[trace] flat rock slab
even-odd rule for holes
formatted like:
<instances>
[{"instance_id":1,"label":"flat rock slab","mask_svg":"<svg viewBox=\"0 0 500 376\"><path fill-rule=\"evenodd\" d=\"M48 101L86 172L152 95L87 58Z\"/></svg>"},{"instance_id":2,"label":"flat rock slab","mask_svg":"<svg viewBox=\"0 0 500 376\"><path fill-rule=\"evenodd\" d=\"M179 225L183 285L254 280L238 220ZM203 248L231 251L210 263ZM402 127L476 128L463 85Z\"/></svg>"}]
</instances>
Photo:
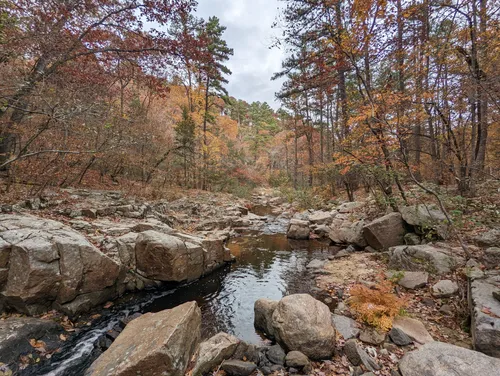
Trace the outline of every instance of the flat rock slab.
<instances>
[{"instance_id":1,"label":"flat rock slab","mask_svg":"<svg viewBox=\"0 0 500 376\"><path fill-rule=\"evenodd\" d=\"M336 314L332 314L332 322L335 328L343 337L346 340L357 337L360 331L360 330L356 321L348 317Z\"/></svg>"},{"instance_id":2,"label":"flat rock slab","mask_svg":"<svg viewBox=\"0 0 500 376\"><path fill-rule=\"evenodd\" d=\"M421 344L424 344L435 341L432 337L428 332L424 325L418 320L407 317L397 317L393 323L393 328L399 329L415 341Z\"/></svg>"},{"instance_id":3,"label":"flat rock slab","mask_svg":"<svg viewBox=\"0 0 500 376\"><path fill-rule=\"evenodd\" d=\"M399 364L399 370L403 376L475 376L489 376L498 375L500 371L500 359L487 356L481 353L445 343L437 342L433 342L424 345L418 350L407 353L402 359Z\"/></svg>"},{"instance_id":4,"label":"flat rock slab","mask_svg":"<svg viewBox=\"0 0 500 376\"><path fill-rule=\"evenodd\" d=\"M429 276L428 272L422 272L404 271L398 272L390 271L386 274L390 278L398 277L400 272L402 276L397 283L401 286L407 289L414 290L420 288L425 287L428 282Z\"/></svg>"},{"instance_id":5,"label":"flat rock slab","mask_svg":"<svg viewBox=\"0 0 500 376\"><path fill-rule=\"evenodd\" d=\"M443 248L425 244L427 245L403 246L392 247L390 251L389 268L396 270L421 271L440 275L450 273L459 266L465 264L464 258L458 255L454 249Z\"/></svg>"},{"instance_id":6,"label":"flat rock slab","mask_svg":"<svg viewBox=\"0 0 500 376\"><path fill-rule=\"evenodd\" d=\"M474 348L488 355L500 358L500 302L494 297L493 293L500 290L500 271L492 271L487 273L484 279L469 280L469 305L471 312L471 329Z\"/></svg>"},{"instance_id":7,"label":"flat rock slab","mask_svg":"<svg viewBox=\"0 0 500 376\"><path fill-rule=\"evenodd\" d=\"M458 292L459 288L459 287L457 283L450 280L441 280L432 286L432 290L431 292L434 297L439 298L446 298L450 297L454 295Z\"/></svg>"}]
</instances>

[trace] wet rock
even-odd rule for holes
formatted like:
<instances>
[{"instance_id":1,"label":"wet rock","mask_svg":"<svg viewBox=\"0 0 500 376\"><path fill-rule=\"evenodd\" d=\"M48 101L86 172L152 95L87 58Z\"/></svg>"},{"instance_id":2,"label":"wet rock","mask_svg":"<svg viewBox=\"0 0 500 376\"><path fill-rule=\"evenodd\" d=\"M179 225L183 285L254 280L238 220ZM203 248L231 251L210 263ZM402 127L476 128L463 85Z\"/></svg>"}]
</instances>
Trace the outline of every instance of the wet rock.
<instances>
[{"instance_id":1,"label":"wet rock","mask_svg":"<svg viewBox=\"0 0 500 376\"><path fill-rule=\"evenodd\" d=\"M285 359L286 355L284 351L281 347L280 345L275 345L270 347L266 353L266 357L274 364L283 366L285 363Z\"/></svg>"},{"instance_id":2,"label":"wet rock","mask_svg":"<svg viewBox=\"0 0 500 376\"><path fill-rule=\"evenodd\" d=\"M332 321L335 328L342 336L346 340L357 337L360 331L359 327L355 320L345 316L334 314L332 314Z\"/></svg>"},{"instance_id":3,"label":"wet rock","mask_svg":"<svg viewBox=\"0 0 500 376\"><path fill-rule=\"evenodd\" d=\"M143 315L142 314L142 313L137 312L119 320L119 326L123 329L133 320Z\"/></svg>"},{"instance_id":4,"label":"wet rock","mask_svg":"<svg viewBox=\"0 0 500 376\"><path fill-rule=\"evenodd\" d=\"M254 324L255 328L264 332L269 338L274 338L274 331L272 323L272 316L275 310L278 305L278 301L275 301L267 299L258 299L254 305Z\"/></svg>"},{"instance_id":5,"label":"wet rock","mask_svg":"<svg viewBox=\"0 0 500 376\"><path fill-rule=\"evenodd\" d=\"M487 272L484 279L479 279L469 280L469 305L471 312L471 330L474 349L482 352L488 355L500 358L500 302L492 294L498 291L500 284L500 271L491 271Z\"/></svg>"},{"instance_id":6,"label":"wet rock","mask_svg":"<svg viewBox=\"0 0 500 376\"><path fill-rule=\"evenodd\" d=\"M146 231L138 235L135 247L137 267L138 271L144 276L148 278L163 281L174 281L178 282L186 280L193 280L203 275L204 253L202 246L197 244L183 241L177 237L170 235L154 231Z\"/></svg>"},{"instance_id":7,"label":"wet rock","mask_svg":"<svg viewBox=\"0 0 500 376\"><path fill-rule=\"evenodd\" d=\"M255 363L238 360L227 360L222 363L221 368L223 370L229 375L236 376L249 376L257 369L257 365Z\"/></svg>"},{"instance_id":8,"label":"wet rock","mask_svg":"<svg viewBox=\"0 0 500 376\"><path fill-rule=\"evenodd\" d=\"M475 239L476 243L480 246L487 247L496 247L500 246L500 229L491 229L491 230L484 232L476 237Z\"/></svg>"},{"instance_id":9,"label":"wet rock","mask_svg":"<svg viewBox=\"0 0 500 376\"><path fill-rule=\"evenodd\" d=\"M414 233L407 233L404 237L404 243L407 245L420 245L421 243L421 237Z\"/></svg>"},{"instance_id":10,"label":"wet rock","mask_svg":"<svg viewBox=\"0 0 500 376\"><path fill-rule=\"evenodd\" d=\"M404 244L404 239L405 229L403 223L402 217L400 213L391 213L371 222L363 227L363 235L368 245L377 250L387 249L391 247Z\"/></svg>"},{"instance_id":11,"label":"wet rock","mask_svg":"<svg viewBox=\"0 0 500 376\"><path fill-rule=\"evenodd\" d=\"M362 342L374 345L379 345L383 343L385 341L386 335L383 333L378 332L376 329L368 328L364 329L360 332L359 338Z\"/></svg>"},{"instance_id":12,"label":"wet rock","mask_svg":"<svg viewBox=\"0 0 500 376\"><path fill-rule=\"evenodd\" d=\"M457 283L450 280L441 280L432 286L432 288L431 292L434 297L439 298L446 298L450 297L454 295L458 292L459 288L459 287Z\"/></svg>"},{"instance_id":13,"label":"wet rock","mask_svg":"<svg viewBox=\"0 0 500 376\"><path fill-rule=\"evenodd\" d=\"M301 240L305 240L309 239L310 231L309 226L309 222L301 220L296 219L292 219L290 222L287 232L287 237L293 239Z\"/></svg>"},{"instance_id":14,"label":"wet rock","mask_svg":"<svg viewBox=\"0 0 500 376\"><path fill-rule=\"evenodd\" d=\"M390 338L396 345L401 346L405 346L409 345L413 343L413 340L400 329L396 328L392 328L389 332L388 334Z\"/></svg>"},{"instance_id":15,"label":"wet rock","mask_svg":"<svg viewBox=\"0 0 500 376\"><path fill-rule=\"evenodd\" d=\"M351 363L356 366L364 365L368 370L372 371L379 370L380 367L373 358L370 357L358 344L355 339L350 339L345 343L344 348L344 352Z\"/></svg>"},{"instance_id":16,"label":"wet rock","mask_svg":"<svg viewBox=\"0 0 500 376\"><path fill-rule=\"evenodd\" d=\"M400 208L400 212L404 221L408 224L414 226L415 230L420 234L430 235L434 235L442 239L447 239L449 236L449 226L446 217L443 212L434 206L420 205L404 207Z\"/></svg>"},{"instance_id":17,"label":"wet rock","mask_svg":"<svg viewBox=\"0 0 500 376\"><path fill-rule=\"evenodd\" d=\"M432 337L428 332L423 324L418 320L407 317L397 317L393 323L393 328L399 329L415 341L421 344L429 343L435 341Z\"/></svg>"},{"instance_id":18,"label":"wet rock","mask_svg":"<svg viewBox=\"0 0 500 376\"><path fill-rule=\"evenodd\" d=\"M4 320L0 320L0 362L8 364L17 362L20 355L29 353L34 351L28 340L33 339L45 342L47 351L56 349L59 345L59 334L64 332L64 329L54 321L34 318L23 318L9 318Z\"/></svg>"},{"instance_id":19,"label":"wet rock","mask_svg":"<svg viewBox=\"0 0 500 376\"><path fill-rule=\"evenodd\" d=\"M316 259L313 259L312 261L307 264L306 268L309 269L320 269L324 267L325 261L320 260Z\"/></svg>"},{"instance_id":20,"label":"wet rock","mask_svg":"<svg viewBox=\"0 0 500 376\"><path fill-rule=\"evenodd\" d=\"M462 257L452 254L447 249L439 248L429 245L419 245L417 246L399 246L391 248L390 252L389 267L397 270L424 271L441 275L449 273L458 266L465 263L465 261Z\"/></svg>"},{"instance_id":21,"label":"wet rock","mask_svg":"<svg viewBox=\"0 0 500 376\"><path fill-rule=\"evenodd\" d=\"M176 376L182 376L200 340L201 312L195 302L189 302L169 310L165 310L157 313L148 313L132 321L123 331L113 343L108 350L97 359L86 372L86 376L106 376L111 375L120 376L141 374L143 376L153 376L161 374Z\"/></svg>"},{"instance_id":22,"label":"wet rock","mask_svg":"<svg viewBox=\"0 0 500 376\"><path fill-rule=\"evenodd\" d=\"M500 368L500 359L490 357L478 352L449 344L438 342L433 342L425 345L414 351L408 353L403 357L399 363L399 368L402 376L412 376L433 375L446 376L497 375Z\"/></svg>"},{"instance_id":23,"label":"wet rock","mask_svg":"<svg viewBox=\"0 0 500 376\"><path fill-rule=\"evenodd\" d=\"M412 290L420 288L425 287L428 282L429 274L426 272L416 272L404 271L403 276L398 282L399 285L407 289L411 289Z\"/></svg>"},{"instance_id":24,"label":"wet rock","mask_svg":"<svg viewBox=\"0 0 500 376\"><path fill-rule=\"evenodd\" d=\"M192 371L192 376L200 376L208 372L219 365L223 361L232 357L241 341L239 339L231 335L224 333L219 333L200 344L198 355Z\"/></svg>"},{"instance_id":25,"label":"wet rock","mask_svg":"<svg viewBox=\"0 0 500 376\"><path fill-rule=\"evenodd\" d=\"M321 359L330 357L333 354L335 346L335 330L332 324L329 308L323 303L306 294L297 294L284 297L278 304L272 316L272 323L275 336L278 342L290 351L296 350L300 351L310 358L315 359Z\"/></svg>"}]
</instances>

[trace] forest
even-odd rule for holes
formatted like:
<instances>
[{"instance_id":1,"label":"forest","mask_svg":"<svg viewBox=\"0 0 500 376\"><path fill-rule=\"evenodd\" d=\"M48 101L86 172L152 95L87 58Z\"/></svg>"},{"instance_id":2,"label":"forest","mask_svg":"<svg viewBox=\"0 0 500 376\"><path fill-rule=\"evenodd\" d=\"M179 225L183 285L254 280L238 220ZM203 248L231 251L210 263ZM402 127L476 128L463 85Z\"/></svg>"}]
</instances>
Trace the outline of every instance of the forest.
<instances>
[{"instance_id":1,"label":"forest","mask_svg":"<svg viewBox=\"0 0 500 376\"><path fill-rule=\"evenodd\" d=\"M0 4L0 135L0 168L8 184L28 183L31 193L38 193L49 187L121 185L156 192L171 186L230 192L245 196L256 186L271 184L333 197L343 191L351 201L359 187L375 192L386 202L405 201L404 183L454 186L462 196L474 196L478 181L498 178L499 154L499 5L485 0L443 1L361 0L357 1L291 0L281 1L281 11L273 26L280 33L271 47L285 50L287 58L272 79L283 79L282 89L276 95L281 105L276 111L266 102L249 103L230 96L225 88L231 73L225 64L234 52L224 39L225 28L215 16L205 20L194 15L195 1L123 1L103 0L85 1L3 0Z\"/></svg>"}]
</instances>

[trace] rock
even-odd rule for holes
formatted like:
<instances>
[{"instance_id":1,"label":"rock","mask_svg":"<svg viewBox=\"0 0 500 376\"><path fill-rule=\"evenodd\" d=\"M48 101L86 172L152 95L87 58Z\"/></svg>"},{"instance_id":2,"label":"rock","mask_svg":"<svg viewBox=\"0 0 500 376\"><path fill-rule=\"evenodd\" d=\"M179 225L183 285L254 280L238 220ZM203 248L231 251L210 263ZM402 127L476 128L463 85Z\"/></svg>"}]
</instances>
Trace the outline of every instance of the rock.
<instances>
[{"instance_id":1,"label":"rock","mask_svg":"<svg viewBox=\"0 0 500 376\"><path fill-rule=\"evenodd\" d=\"M121 319L120 320L118 325L119 325L121 329L123 329L133 320L143 315L142 314L142 313L137 312Z\"/></svg>"},{"instance_id":2,"label":"rock","mask_svg":"<svg viewBox=\"0 0 500 376\"><path fill-rule=\"evenodd\" d=\"M224 333L219 333L200 344L198 355L192 373L193 376L200 376L208 372L219 365L225 360L231 358L235 352L240 342L239 339L231 335Z\"/></svg>"},{"instance_id":3,"label":"rock","mask_svg":"<svg viewBox=\"0 0 500 376\"><path fill-rule=\"evenodd\" d=\"M95 209L82 209L81 212L82 216L93 219L96 219L97 217L97 210Z\"/></svg>"},{"instance_id":4,"label":"rock","mask_svg":"<svg viewBox=\"0 0 500 376\"><path fill-rule=\"evenodd\" d=\"M291 351L286 355L285 362L287 367L301 368L308 365L309 364L309 360L307 356L301 352L299 351Z\"/></svg>"},{"instance_id":5,"label":"rock","mask_svg":"<svg viewBox=\"0 0 500 376\"><path fill-rule=\"evenodd\" d=\"M169 310L165 310L157 313L147 313L129 323L107 351L102 354L91 366L84 375L91 376L106 376L110 375L121 376L140 374L142 376L153 376L162 374L166 375L179 376L183 375L191 358L199 343L201 322L201 311L195 302L189 302Z\"/></svg>"},{"instance_id":6,"label":"rock","mask_svg":"<svg viewBox=\"0 0 500 376\"><path fill-rule=\"evenodd\" d=\"M204 251L201 245L184 241L177 237L170 235L154 231L146 231L141 233L137 236L136 247L136 259L138 272L147 278L163 281L174 281L178 282L186 280L192 280L199 277L203 274L204 258Z\"/></svg>"},{"instance_id":7,"label":"rock","mask_svg":"<svg viewBox=\"0 0 500 376\"><path fill-rule=\"evenodd\" d=\"M357 337L360 331L356 322L356 321L348 317L335 314L332 314L332 321L335 328L343 337L346 340Z\"/></svg>"},{"instance_id":8,"label":"rock","mask_svg":"<svg viewBox=\"0 0 500 376\"><path fill-rule=\"evenodd\" d=\"M379 370L380 366L376 363L374 359L369 356L357 343L355 339L350 339L345 343L344 348L344 352L351 363L356 366L364 365L368 370L372 371Z\"/></svg>"},{"instance_id":9,"label":"rock","mask_svg":"<svg viewBox=\"0 0 500 376\"><path fill-rule=\"evenodd\" d=\"M283 366L285 364L285 360L286 354L279 344L275 345L274 345L269 348L266 354L267 358L274 364Z\"/></svg>"},{"instance_id":10,"label":"rock","mask_svg":"<svg viewBox=\"0 0 500 376\"><path fill-rule=\"evenodd\" d=\"M404 275L398 282L399 285L405 288L413 290L418 288L425 287L428 282L429 276L427 272L417 272L403 271Z\"/></svg>"},{"instance_id":11,"label":"rock","mask_svg":"<svg viewBox=\"0 0 500 376\"><path fill-rule=\"evenodd\" d=\"M407 317L402 317L400 316L395 319L393 323L393 328L399 329L403 331L407 335L415 341L421 344L424 344L435 341L432 337L428 332L423 324L418 320Z\"/></svg>"},{"instance_id":12,"label":"rock","mask_svg":"<svg viewBox=\"0 0 500 376\"><path fill-rule=\"evenodd\" d=\"M53 304L59 306L73 301L74 311L81 313L89 307L79 306L77 298L89 294L112 291L120 276L121 269L120 264L104 254L89 242L84 236L59 222L28 215L0 215L0 262L8 272L8 277L3 276L3 284L0 270L0 296L4 297L6 307L28 314L37 314L51 309Z\"/></svg>"},{"instance_id":13,"label":"rock","mask_svg":"<svg viewBox=\"0 0 500 376\"><path fill-rule=\"evenodd\" d=\"M405 346L409 345L413 343L413 340L400 329L396 328L392 328L389 332L388 334L390 338L396 345L401 346Z\"/></svg>"},{"instance_id":14,"label":"rock","mask_svg":"<svg viewBox=\"0 0 500 376\"><path fill-rule=\"evenodd\" d=\"M364 221L360 220L360 221L351 222L348 220L343 220L335 218L332 223L330 227L330 231L328 235L331 241L337 244L352 244L357 246L363 249L367 244L363 235L363 231Z\"/></svg>"},{"instance_id":15,"label":"rock","mask_svg":"<svg viewBox=\"0 0 500 376\"><path fill-rule=\"evenodd\" d=\"M22 318L9 318L4 320L0 320L0 362L8 364L17 363L21 354L26 354L35 350L30 344L28 340L33 339L38 341L42 341L46 343L45 347L47 351L55 350L59 345L59 335L65 331L59 324L51 320L32 318Z\"/></svg>"},{"instance_id":16,"label":"rock","mask_svg":"<svg viewBox=\"0 0 500 376\"><path fill-rule=\"evenodd\" d=\"M292 219L290 222L287 232L287 237L293 239L301 240L305 240L309 239L310 231L309 226L309 222L301 220L296 219Z\"/></svg>"},{"instance_id":17,"label":"rock","mask_svg":"<svg viewBox=\"0 0 500 376\"><path fill-rule=\"evenodd\" d=\"M316 259L313 259L312 261L307 264L306 268L309 269L321 269L325 265L325 261L320 260Z\"/></svg>"},{"instance_id":18,"label":"rock","mask_svg":"<svg viewBox=\"0 0 500 376\"><path fill-rule=\"evenodd\" d=\"M421 241L420 236L414 233L407 233L404 237L404 243L407 245L420 245L421 243Z\"/></svg>"},{"instance_id":19,"label":"rock","mask_svg":"<svg viewBox=\"0 0 500 376\"><path fill-rule=\"evenodd\" d=\"M408 224L414 226L418 234L433 235L445 240L448 238L450 229L446 217L443 212L434 206L418 205L405 207L400 208L400 212L404 221Z\"/></svg>"},{"instance_id":20,"label":"rock","mask_svg":"<svg viewBox=\"0 0 500 376\"><path fill-rule=\"evenodd\" d=\"M491 229L491 230L484 232L476 237L475 239L476 243L480 246L487 247L496 247L500 246L500 229Z\"/></svg>"},{"instance_id":21,"label":"rock","mask_svg":"<svg viewBox=\"0 0 500 376\"><path fill-rule=\"evenodd\" d=\"M308 220L312 223L318 225L325 225L329 224L332 220L332 214L328 212L318 211L309 215Z\"/></svg>"},{"instance_id":22,"label":"rock","mask_svg":"<svg viewBox=\"0 0 500 376\"><path fill-rule=\"evenodd\" d=\"M377 250L387 249L391 247L404 244L404 238L405 230L401 214L399 213L391 213L371 222L363 227L363 235L368 245Z\"/></svg>"},{"instance_id":23,"label":"rock","mask_svg":"<svg viewBox=\"0 0 500 376\"><path fill-rule=\"evenodd\" d=\"M367 203L363 202L359 202L353 201L355 202L349 202L341 204L337 209L339 213L344 214L352 213L358 209L362 208Z\"/></svg>"},{"instance_id":24,"label":"rock","mask_svg":"<svg viewBox=\"0 0 500 376\"><path fill-rule=\"evenodd\" d=\"M500 359L490 357L478 352L449 344L438 342L433 342L424 345L417 350L408 353L403 357L399 363L399 368L402 376L421 376L425 375L448 376L497 375L500 369Z\"/></svg>"},{"instance_id":25,"label":"rock","mask_svg":"<svg viewBox=\"0 0 500 376\"><path fill-rule=\"evenodd\" d=\"M378 332L376 329L368 328L367 329L363 329L360 333L359 338L362 342L374 345L379 345L383 343L385 341L386 335L383 333Z\"/></svg>"},{"instance_id":26,"label":"rock","mask_svg":"<svg viewBox=\"0 0 500 376\"><path fill-rule=\"evenodd\" d=\"M485 278L481 279L469 280L469 305L471 312L471 330L474 349L482 352L488 355L500 358L500 301L494 298L493 292L497 292L500 286L500 271L491 271L486 273Z\"/></svg>"},{"instance_id":27,"label":"rock","mask_svg":"<svg viewBox=\"0 0 500 376\"><path fill-rule=\"evenodd\" d=\"M255 328L264 332L269 338L274 338L274 331L272 323L272 316L275 310L278 305L278 301L275 301L267 299L258 299L254 305L254 324Z\"/></svg>"},{"instance_id":28,"label":"rock","mask_svg":"<svg viewBox=\"0 0 500 376\"><path fill-rule=\"evenodd\" d=\"M222 363L221 368L223 370L229 375L236 376L248 376L252 374L256 370L257 366L255 363L238 360L227 360Z\"/></svg>"},{"instance_id":29,"label":"rock","mask_svg":"<svg viewBox=\"0 0 500 376\"><path fill-rule=\"evenodd\" d=\"M450 297L454 295L458 292L459 288L459 287L457 283L450 280L441 280L432 286L432 290L431 292L434 297L439 298L446 298Z\"/></svg>"},{"instance_id":30,"label":"rock","mask_svg":"<svg viewBox=\"0 0 500 376\"><path fill-rule=\"evenodd\" d=\"M397 270L424 271L441 275L449 273L465 262L465 261L462 257L451 254L447 249L439 248L429 245L418 245L416 246L398 246L390 249L389 267Z\"/></svg>"},{"instance_id":31,"label":"rock","mask_svg":"<svg viewBox=\"0 0 500 376\"><path fill-rule=\"evenodd\" d=\"M498 301L500 301L500 290L498 291L494 291L492 292L492 296Z\"/></svg>"},{"instance_id":32,"label":"rock","mask_svg":"<svg viewBox=\"0 0 500 376\"><path fill-rule=\"evenodd\" d=\"M496 247L490 247L484 251L485 254L484 261L487 267L493 269L499 266L500 264L500 248Z\"/></svg>"},{"instance_id":33,"label":"rock","mask_svg":"<svg viewBox=\"0 0 500 376\"><path fill-rule=\"evenodd\" d=\"M278 342L290 351L299 350L311 359L321 359L330 357L333 354L335 346L335 330L332 324L330 312L328 306L306 294L297 294L284 297L278 304L272 316L272 323L275 336Z\"/></svg>"},{"instance_id":34,"label":"rock","mask_svg":"<svg viewBox=\"0 0 500 376\"><path fill-rule=\"evenodd\" d=\"M453 308L449 305L444 305L440 307L439 312L440 312L445 315L449 316L453 316Z\"/></svg>"}]
</instances>

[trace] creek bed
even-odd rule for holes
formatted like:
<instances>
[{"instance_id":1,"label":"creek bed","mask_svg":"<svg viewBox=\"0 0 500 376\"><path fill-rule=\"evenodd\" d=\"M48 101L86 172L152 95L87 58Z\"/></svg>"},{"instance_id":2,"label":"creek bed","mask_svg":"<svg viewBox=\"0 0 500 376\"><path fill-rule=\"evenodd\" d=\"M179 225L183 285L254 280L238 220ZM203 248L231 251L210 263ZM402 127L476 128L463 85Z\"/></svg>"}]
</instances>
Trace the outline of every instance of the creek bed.
<instances>
[{"instance_id":1,"label":"creek bed","mask_svg":"<svg viewBox=\"0 0 500 376\"><path fill-rule=\"evenodd\" d=\"M129 295L110 312L103 314L102 318L76 336L64 346L59 354L55 354L49 363L36 367L30 367L19 374L24 375L77 376L82 375L99 354L95 346L98 338L116 325L120 319L134 312L156 312L174 307L185 302L194 300L198 302L202 312L202 338L207 338L221 331L232 334L245 341L256 344L262 343L266 340L254 328L254 304L257 299L264 298L278 300L285 295L310 291L314 284L314 278L306 269L306 265L313 259L325 259L340 249L317 241L296 241L287 239L285 234L249 234L230 240L228 246L236 258L235 262L220 269L209 275L191 283L158 290Z\"/></svg>"}]
</instances>

